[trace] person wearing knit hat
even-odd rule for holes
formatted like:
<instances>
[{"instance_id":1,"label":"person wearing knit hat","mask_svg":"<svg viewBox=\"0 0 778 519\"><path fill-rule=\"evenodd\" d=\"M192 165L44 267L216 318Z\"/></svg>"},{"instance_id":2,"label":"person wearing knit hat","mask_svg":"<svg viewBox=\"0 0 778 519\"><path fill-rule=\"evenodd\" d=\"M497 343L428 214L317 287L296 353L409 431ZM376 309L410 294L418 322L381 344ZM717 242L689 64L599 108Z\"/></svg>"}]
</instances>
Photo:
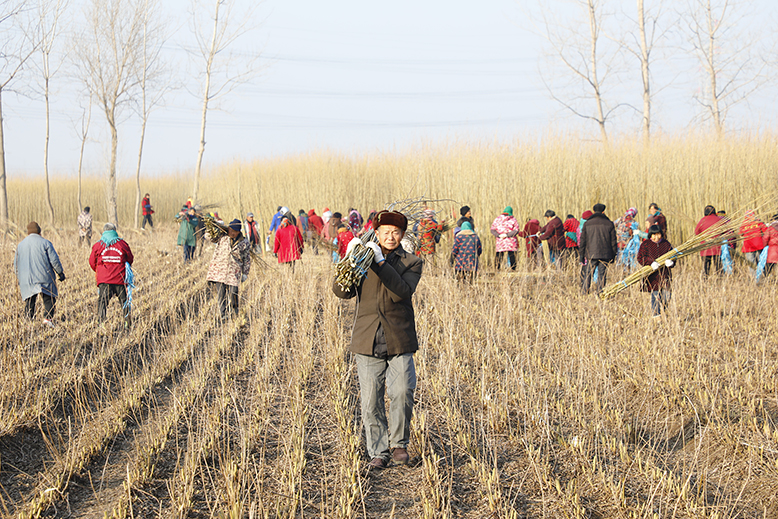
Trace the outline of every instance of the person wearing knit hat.
<instances>
[{"instance_id":1,"label":"person wearing knit hat","mask_svg":"<svg viewBox=\"0 0 778 519\"><path fill-rule=\"evenodd\" d=\"M242 224L240 219L234 219L227 225L226 234L217 233L209 236L211 241L216 244L211 261L208 268L206 279L211 291L217 293L219 311L223 320L238 313L238 289L241 283L247 280L251 265L250 244L241 232Z\"/></svg>"},{"instance_id":2,"label":"person wearing knit hat","mask_svg":"<svg viewBox=\"0 0 778 519\"><path fill-rule=\"evenodd\" d=\"M458 280L473 283L475 279L479 265L479 258L482 253L482 244L473 227L469 221L465 221L462 225L460 232L455 236L451 254L454 261L454 265L455 275Z\"/></svg>"},{"instance_id":3,"label":"person wearing knit hat","mask_svg":"<svg viewBox=\"0 0 778 519\"><path fill-rule=\"evenodd\" d=\"M469 222L472 226L473 230L475 229L474 218L473 219L471 208L466 205L460 208L460 217L457 221L454 230L454 235L456 235L462 227L464 222Z\"/></svg>"},{"instance_id":4,"label":"person wearing knit hat","mask_svg":"<svg viewBox=\"0 0 778 519\"><path fill-rule=\"evenodd\" d=\"M502 267L505 254L507 253L509 265L512 270L516 270L516 252L518 249L518 242L517 235L520 230L519 223L513 215L513 210L511 206L507 206L503 211L493 222L490 228L490 232L496 238L496 247L495 265L498 270Z\"/></svg>"},{"instance_id":5,"label":"person wearing knit hat","mask_svg":"<svg viewBox=\"0 0 778 519\"><path fill-rule=\"evenodd\" d=\"M94 272L98 291L97 318L101 323L105 321L108 307L111 299L115 296L121 304L125 328L129 328L131 324L130 306L127 302L127 265L131 266L134 260L134 256L128 243L120 238L114 224L109 222L105 224L100 240L93 245L89 259L89 265Z\"/></svg>"},{"instance_id":6,"label":"person wearing knit hat","mask_svg":"<svg viewBox=\"0 0 778 519\"><path fill-rule=\"evenodd\" d=\"M25 314L30 320L34 319L37 297L40 293L44 308L44 326L53 327L53 319L58 292L56 278L63 282L65 278L64 270L57 253L51 242L40 235L41 230L37 222L32 221L27 226L28 236L17 245L14 260L14 268L25 309Z\"/></svg>"},{"instance_id":7,"label":"person wearing knit hat","mask_svg":"<svg viewBox=\"0 0 778 519\"><path fill-rule=\"evenodd\" d=\"M673 249L672 245L664 238L660 227L654 223L647 231L648 239L641 244L637 254L637 262L644 266L650 265L654 272L642 281L641 291L650 292L651 296L651 309L654 317L658 317L667 306L671 297L671 281L672 277L671 270L674 266L673 260L667 260L661 264L656 260Z\"/></svg>"},{"instance_id":8,"label":"person wearing knit hat","mask_svg":"<svg viewBox=\"0 0 778 519\"><path fill-rule=\"evenodd\" d=\"M401 213L393 211L380 211L375 218L377 242L369 241L365 245L373 254L373 260L366 277L347 292L334 279L332 291L341 299L357 298L356 313L349 350L355 355L360 390L361 406L367 451L370 459L368 467L372 469L383 469L390 463L405 464L409 462L408 446L410 441L412 414L416 384L416 373L413 355L418 349L418 342L412 297L421 278L423 261L402 248L401 242L407 229L407 218ZM390 400L388 422L385 408L385 394ZM355 238L352 247L362 240Z\"/></svg>"}]
</instances>

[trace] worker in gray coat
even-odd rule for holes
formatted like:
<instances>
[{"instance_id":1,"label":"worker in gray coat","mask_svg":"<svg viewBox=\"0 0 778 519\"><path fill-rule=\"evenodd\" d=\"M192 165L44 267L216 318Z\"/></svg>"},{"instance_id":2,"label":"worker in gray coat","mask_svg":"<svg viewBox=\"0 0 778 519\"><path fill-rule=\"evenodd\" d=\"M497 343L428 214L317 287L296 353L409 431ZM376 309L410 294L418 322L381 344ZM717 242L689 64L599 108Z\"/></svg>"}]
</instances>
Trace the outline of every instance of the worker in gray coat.
<instances>
[{"instance_id":1,"label":"worker in gray coat","mask_svg":"<svg viewBox=\"0 0 778 519\"><path fill-rule=\"evenodd\" d=\"M64 271L57 253L51 242L42 237L40 226L35 222L30 222L27 227L28 236L20 242L15 253L14 266L22 298L25 303L25 313L32 320L35 315L35 306L38 294L40 294L45 308L44 319L44 326L53 327L52 319L58 294L55 275L62 281L65 279Z\"/></svg>"}]
</instances>

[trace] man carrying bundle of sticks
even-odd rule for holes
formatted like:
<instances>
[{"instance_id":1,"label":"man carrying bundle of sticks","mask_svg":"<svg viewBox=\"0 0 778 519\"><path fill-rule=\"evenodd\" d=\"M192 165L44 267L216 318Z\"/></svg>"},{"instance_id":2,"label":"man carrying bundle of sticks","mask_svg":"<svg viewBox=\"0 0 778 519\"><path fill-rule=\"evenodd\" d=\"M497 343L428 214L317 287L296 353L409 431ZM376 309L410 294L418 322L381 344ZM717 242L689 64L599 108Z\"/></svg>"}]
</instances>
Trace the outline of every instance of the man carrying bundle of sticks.
<instances>
[{"instance_id":1,"label":"man carrying bundle of sticks","mask_svg":"<svg viewBox=\"0 0 778 519\"><path fill-rule=\"evenodd\" d=\"M421 277L423 260L405 251L400 244L408 225L406 215L395 211L381 211L374 217L378 242L369 241L365 246L372 251L373 257L367 276L349 290L345 290L335 281L333 291L337 297L344 299L357 297L357 308L350 349L355 355L361 395L361 408L368 454L370 458L369 469L385 469L391 460L396 464L407 464L409 460L407 449L410 437L410 427L416 384L416 375L413 355L418 346L412 297ZM384 400L385 391L390 400L389 419L387 423ZM355 238L349 248L363 243L359 238Z\"/></svg>"},{"instance_id":2,"label":"man carrying bundle of sticks","mask_svg":"<svg viewBox=\"0 0 778 519\"><path fill-rule=\"evenodd\" d=\"M241 233L242 223L240 219L233 219L226 230L226 235L221 232L209 232L210 238L216 245L207 273L207 280L209 287L217 292L220 315L224 320L231 314L236 316L238 309L238 286L247 279L251 267L250 246L249 242Z\"/></svg>"}]
</instances>

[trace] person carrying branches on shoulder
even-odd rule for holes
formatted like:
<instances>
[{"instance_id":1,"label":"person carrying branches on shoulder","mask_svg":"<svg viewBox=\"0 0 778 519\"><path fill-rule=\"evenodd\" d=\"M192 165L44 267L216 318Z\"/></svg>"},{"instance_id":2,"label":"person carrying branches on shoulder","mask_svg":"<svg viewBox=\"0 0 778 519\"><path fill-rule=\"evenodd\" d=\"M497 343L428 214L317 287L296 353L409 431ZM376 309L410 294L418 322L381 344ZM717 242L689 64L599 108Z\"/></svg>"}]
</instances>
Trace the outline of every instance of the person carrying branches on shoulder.
<instances>
[{"instance_id":1,"label":"person carrying branches on shoulder","mask_svg":"<svg viewBox=\"0 0 778 519\"><path fill-rule=\"evenodd\" d=\"M672 277L671 270L675 265L673 261L668 259L662 264L657 263L656 259L673 250L672 245L663 236L660 227L654 223L647 232L649 238L641 243L637 255L637 262L643 266L650 265L654 272L642 281L641 291L651 293L651 309L654 317L659 316L669 303L671 296L671 281Z\"/></svg>"},{"instance_id":2,"label":"person carrying branches on shoulder","mask_svg":"<svg viewBox=\"0 0 778 519\"><path fill-rule=\"evenodd\" d=\"M242 224L239 219L233 219L227 228L218 225L217 230L209 229L210 240L216 245L207 273L206 279L211 290L217 292L219 309L221 317L225 319L230 315L236 315L238 310L238 286L247 280L251 265L250 246L249 241L244 237L241 231Z\"/></svg>"},{"instance_id":3,"label":"person carrying branches on shoulder","mask_svg":"<svg viewBox=\"0 0 778 519\"><path fill-rule=\"evenodd\" d=\"M372 469L386 468L391 460L396 464L407 464L416 378L413 355L418 349L418 343L412 297L421 278L423 262L420 258L405 251L400 243L407 229L407 218L402 212L382 211L376 215L375 221L378 243L370 241L365 246L372 250L373 260L365 278L348 290L344 290L335 277L332 290L341 299L357 298L356 316L349 350L355 355L360 389L362 416L369 462L368 467ZM385 407L384 394L390 399L388 422Z\"/></svg>"}]
</instances>

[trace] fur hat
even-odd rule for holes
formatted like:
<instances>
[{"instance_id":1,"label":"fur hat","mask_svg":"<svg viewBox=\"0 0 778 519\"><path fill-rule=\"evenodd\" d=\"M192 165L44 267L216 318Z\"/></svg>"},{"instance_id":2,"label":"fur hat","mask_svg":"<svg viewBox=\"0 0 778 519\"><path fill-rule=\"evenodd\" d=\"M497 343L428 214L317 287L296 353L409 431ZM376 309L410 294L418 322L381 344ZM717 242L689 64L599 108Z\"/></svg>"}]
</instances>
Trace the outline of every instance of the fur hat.
<instances>
[{"instance_id":1,"label":"fur hat","mask_svg":"<svg viewBox=\"0 0 778 519\"><path fill-rule=\"evenodd\" d=\"M460 214L461 216L465 216L471 210L469 206L466 205L460 208Z\"/></svg>"},{"instance_id":2,"label":"fur hat","mask_svg":"<svg viewBox=\"0 0 778 519\"><path fill-rule=\"evenodd\" d=\"M404 232L407 230L408 221L406 216L400 212L383 210L375 215L375 229L383 225L392 225L397 227Z\"/></svg>"},{"instance_id":3,"label":"fur hat","mask_svg":"<svg viewBox=\"0 0 778 519\"><path fill-rule=\"evenodd\" d=\"M593 208L594 213L602 213L605 211L606 207L605 205L601 203L598 203L594 205Z\"/></svg>"}]
</instances>

